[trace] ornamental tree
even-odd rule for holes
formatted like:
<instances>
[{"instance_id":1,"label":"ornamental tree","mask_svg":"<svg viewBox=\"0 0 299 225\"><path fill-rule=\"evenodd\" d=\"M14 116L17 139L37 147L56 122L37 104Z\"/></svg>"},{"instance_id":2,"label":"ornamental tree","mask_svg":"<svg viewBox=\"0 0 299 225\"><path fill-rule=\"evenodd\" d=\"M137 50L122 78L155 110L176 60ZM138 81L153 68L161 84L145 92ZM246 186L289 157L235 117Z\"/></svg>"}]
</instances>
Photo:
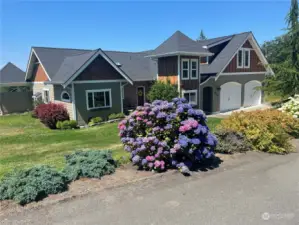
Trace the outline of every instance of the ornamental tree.
<instances>
[{"instance_id":1,"label":"ornamental tree","mask_svg":"<svg viewBox=\"0 0 299 225\"><path fill-rule=\"evenodd\" d=\"M191 105L187 103L185 99L179 98L175 98L172 102L157 100L151 104L145 103L143 107L139 107L125 119L119 123L119 134L124 145L125 150L131 153L131 159L133 163L141 168L158 171L162 171L168 168L177 168L184 173L189 173L189 169L195 164L214 155L214 149L217 143L216 137L210 132L206 122L206 115L200 110L193 109Z\"/></svg>"}]
</instances>

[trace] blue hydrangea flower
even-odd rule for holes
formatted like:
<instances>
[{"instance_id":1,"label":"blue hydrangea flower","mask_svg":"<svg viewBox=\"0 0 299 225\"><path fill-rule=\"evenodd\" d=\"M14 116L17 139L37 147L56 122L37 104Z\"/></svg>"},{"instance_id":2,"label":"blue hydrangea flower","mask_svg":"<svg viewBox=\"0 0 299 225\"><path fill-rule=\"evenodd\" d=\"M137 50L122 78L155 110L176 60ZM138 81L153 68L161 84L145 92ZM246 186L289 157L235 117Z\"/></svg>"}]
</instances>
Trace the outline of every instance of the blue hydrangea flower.
<instances>
[{"instance_id":1,"label":"blue hydrangea flower","mask_svg":"<svg viewBox=\"0 0 299 225\"><path fill-rule=\"evenodd\" d=\"M142 159L142 162L141 163L143 166L147 164L147 160L146 159Z\"/></svg>"},{"instance_id":2,"label":"blue hydrangea flower","mask_svg":"<svg viewBox=\"0 0 299 225\"><path fill-rule=\"evenodd\" d=\"M192 138L191 141L191 143L197 145L201 143L201 141L197 138Z\"/></svg>"},{"instance_id":3,"label":"blue hydrangea flower","mask_svg":"<svg viewBox=\"0 0 299 225\"><path fill-rule=\"evenodd\" d=\"M157 115L158 120L159 119L164 118L166 118L167 114L164 112L159 112Z\"/></svg>"}]
</instances>

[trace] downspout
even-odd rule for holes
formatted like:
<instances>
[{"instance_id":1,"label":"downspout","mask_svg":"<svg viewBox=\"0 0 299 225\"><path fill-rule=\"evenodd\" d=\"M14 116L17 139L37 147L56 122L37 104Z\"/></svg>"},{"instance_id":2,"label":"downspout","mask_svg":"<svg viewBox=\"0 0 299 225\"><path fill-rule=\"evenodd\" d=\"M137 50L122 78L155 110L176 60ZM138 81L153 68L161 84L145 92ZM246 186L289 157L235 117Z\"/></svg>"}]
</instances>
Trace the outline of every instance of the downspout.
<instances>
[{"instance_id":1,"label":"downspout","mask_svg":"<svg viewBox=\"0 0 299 225\"><path fill-rule=\"evenodd\" d=\"M181 93L180 80L181 67L180 64L181 66L180 60L181 62L180 58L180 55L178 55L178 64L177 62L178 66L178 79L177 83L178 85L178 89L179 97L181 97Z\"/></svg>"},{"instance_id":2,"label":"downspout","mask_svg":"<svg viewBox=\"0 0 299 225\"><path fill-rule=\"evenodd\" d=\"M73 115L73 119L77 121L78 123L77 118L76 108L75 99L75 95L74 84L72 81L72 105Z\"/></svg>"},{"instance_id":3,"label":"downspout","mask_svg":"<svg viewBox=\"0 0 299 225\"><path fill-rule=\"evenodd\" d=\"M123 95L124 91L121 91L125 89L123 88L129 83L127 82L122 85L120 81L120 89L121 95L120 93L121 99L121 112L123 113L124 112L123 105L124 96Z\"/></svg>"}]
</instances>

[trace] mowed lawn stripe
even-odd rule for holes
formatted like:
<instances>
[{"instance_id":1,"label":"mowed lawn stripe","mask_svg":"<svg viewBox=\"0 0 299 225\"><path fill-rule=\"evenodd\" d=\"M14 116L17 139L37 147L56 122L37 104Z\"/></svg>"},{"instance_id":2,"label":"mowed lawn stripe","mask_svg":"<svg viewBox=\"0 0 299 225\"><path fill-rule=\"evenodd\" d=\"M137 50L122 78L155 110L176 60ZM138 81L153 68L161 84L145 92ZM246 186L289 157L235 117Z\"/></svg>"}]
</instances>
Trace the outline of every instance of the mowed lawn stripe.
<instances>
[{"instance_id":1,"label":"mowed lawn stripe","mask_svg":"<svg viewBox=\"0 0 299 225\"><path fill-rule=\"evenodd\" d=\"M72 130L51 130L42 125L38 119L31 118L30 114L24 114L20 115L16 115L0 116L0 177L16 168L25 168L40 164L45 164L60 168L64 167L64 155L78 150L99 149L99 150L108 149L112 150L114 157L119 158L123 156L128 156L128 154L124 151L118 135L117 123L108 123L100 126L82 129ZM220 123L221 119L217 118L208 118L208 124L212 131Z\"/></svg>"}]
</instances>

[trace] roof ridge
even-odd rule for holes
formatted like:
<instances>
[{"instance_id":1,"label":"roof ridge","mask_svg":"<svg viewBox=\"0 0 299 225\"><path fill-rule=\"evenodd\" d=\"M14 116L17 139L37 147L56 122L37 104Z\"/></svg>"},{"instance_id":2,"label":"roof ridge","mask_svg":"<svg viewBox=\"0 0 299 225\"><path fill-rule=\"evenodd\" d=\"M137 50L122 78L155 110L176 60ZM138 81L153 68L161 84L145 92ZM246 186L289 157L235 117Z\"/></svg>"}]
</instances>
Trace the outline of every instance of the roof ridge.
<instances>
[{"instance_id":1,"label":"roof ridge","mask_svg":"<svg viewBox=\"0 0 299 225\"><path fill-rule=\"evenodd\" d=\"M85 49L73 48L69 48L55 47L51 47L37 46L32 46L32 48L37 48L52 49L60 49L69 50L73 50L88 51L93 51L93 49Z\"/></svg>"}]
</instances>

